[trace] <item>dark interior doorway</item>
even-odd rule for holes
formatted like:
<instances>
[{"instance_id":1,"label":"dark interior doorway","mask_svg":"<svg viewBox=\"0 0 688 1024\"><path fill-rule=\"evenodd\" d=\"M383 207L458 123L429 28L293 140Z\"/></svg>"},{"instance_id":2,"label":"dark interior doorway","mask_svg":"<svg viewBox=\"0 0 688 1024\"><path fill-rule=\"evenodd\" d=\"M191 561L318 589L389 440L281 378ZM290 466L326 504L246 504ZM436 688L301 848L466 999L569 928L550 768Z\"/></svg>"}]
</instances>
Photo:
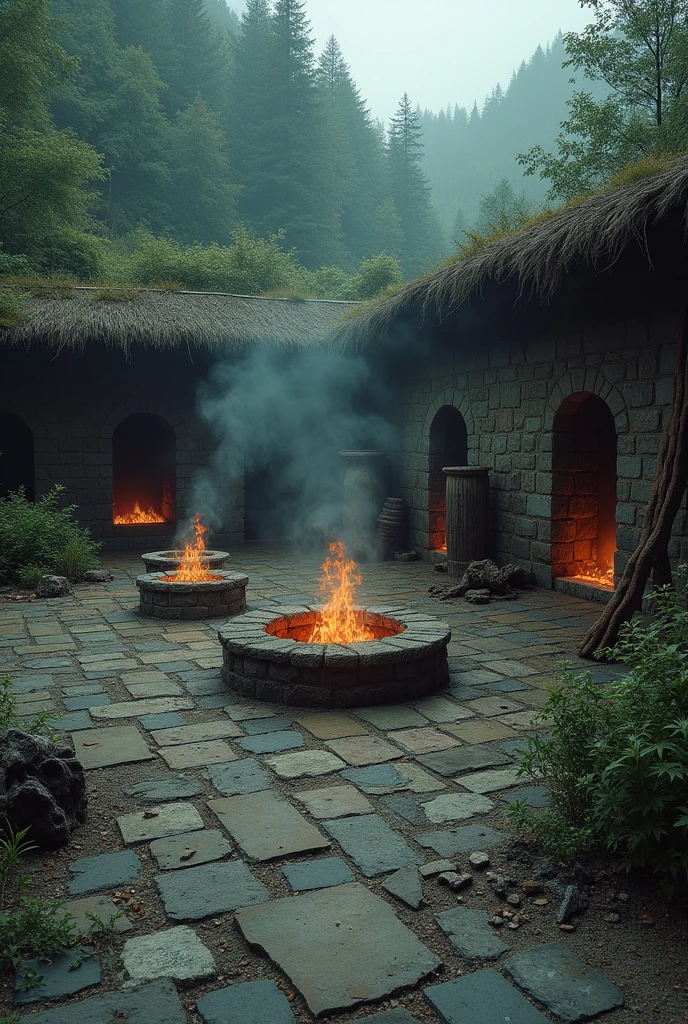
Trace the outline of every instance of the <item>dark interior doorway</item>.
<instances>
[{"instance_id":1,"label":"dark interior doorway","mask_svg":"<svg viewBox=\"0 0 688 1024\"><path fill-rule=\"evenodd\" d=\"M435 416L430 427L429 449L429 551L446 551L446 479L442 467L467 465L468 452L466 423L460 412L452 406L447 405L441 408Z\"/></svg>"},{"instance_id":2,"label":"dark interior doorway","mask_svg":"<svg viewBox=\"0 0 688 1024\"><path fill-rule=\"evenodd\" d=\"M26 497L31 501L35 500L34 438L31 430L19 416L11 413L0 412L0 498L23 487Z\"/></svg>"},{"instance_id":3,"label":"dark interior doorway","mask_svg":"<svg viewBox=\"0 0 688 1024\"><path fill-rule=\"evenodd\" d=\"M163 418L149 414L135 414L122 421L113 433L113 522L120 525L134 525L144 523L175 523L175 436L172 428Z\"/></svg>"},{"instance_id":4,"label":"dark interior doorway","mask_svg":"<svg viewBox=\"0 0 688 1024\"><path fill-rule=\"evenodd\" d=\"M569 396L561 405L554 419L553 456L552 568L553 577L576 577L613 587L614 554L616 549L617 454L617 436L613 415L603 400L587 391Z\"/></svg>"}]
</instances>

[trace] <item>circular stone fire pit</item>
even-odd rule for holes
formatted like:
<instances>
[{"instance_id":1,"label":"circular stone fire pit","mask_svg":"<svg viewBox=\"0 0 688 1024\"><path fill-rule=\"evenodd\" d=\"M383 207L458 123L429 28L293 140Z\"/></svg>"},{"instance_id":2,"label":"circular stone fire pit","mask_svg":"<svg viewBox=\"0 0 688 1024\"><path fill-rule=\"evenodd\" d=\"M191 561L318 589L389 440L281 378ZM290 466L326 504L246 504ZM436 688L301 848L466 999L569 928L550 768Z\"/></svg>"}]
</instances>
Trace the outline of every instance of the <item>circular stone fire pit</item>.
<instances>
[{"instance_id":1,"label":"circular stone fire pit","mask_svg":"<svg viewBox=\"0 0 688 1024\"><path fill-rule=\"evenodd\" d=\"M141 555L147 573L164 572L168 573L176 571L179 567L182 559L182 552L171 550L148 553ZM225 564L230 557L229 553L224 551L205 549L198 554L203 567L209 570L223 569Z\"/></svg>"},{"instance_id":2,"label":"circular stone fire pit","mask_svg":"<svg viewBox=\"0 0 688 1024\"><path fill-rule=\"evenodd\" d=\"M251 612L222 627L218 633L223 649L223 676L228 687L244 696L272 702L301 706L342 708L398 702L421 697L433 692L448 682L447 645L451 637L449 626L430 616L397 608L376 607L357 611L363 624L371 629L376 639L348 644L323 644L307 642L320 614L316 608L285 608Z\"/></svg>"},{"instance_id":3,"label":"circular stone fire pit","mask_svg":"<svg viewBox=\"0 0 688 1024\"><path fill-rule=\"evenodd\" d=\"M220 570L212 580L199 582L177 582L164 572L147 573L137 577L136 584L140 592L139 613L148 617L189 620L235 616L245 611L246 605L245 591L249 576Z\"/></svg>"}]
</instances>

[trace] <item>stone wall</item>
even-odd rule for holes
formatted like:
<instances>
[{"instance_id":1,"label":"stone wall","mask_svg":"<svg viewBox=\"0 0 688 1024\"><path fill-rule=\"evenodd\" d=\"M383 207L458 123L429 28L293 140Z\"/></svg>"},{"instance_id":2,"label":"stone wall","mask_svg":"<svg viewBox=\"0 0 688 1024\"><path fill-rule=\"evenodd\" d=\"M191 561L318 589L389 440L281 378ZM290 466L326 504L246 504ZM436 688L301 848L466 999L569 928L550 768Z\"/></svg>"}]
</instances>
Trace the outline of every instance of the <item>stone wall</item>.
<instances>
[{"instance_id":1,"label":"stone wall","mask_svg":"<svg viewBox=\"0 0 688 1024\"><path fill-rule=\"evenodd\" d=\"M679 309L656 315L589 325L567 334L539 333L502 341L462 336L460 345L444 346L444 353L425 362L423 373L409 379L402 404L404 414L401 449L396 458L397 480L411 510L411 543L425 558L429 557L429 439L432 420L440 408L450 404L462 413L468 430L468 464L491 469L491 552L499 564L514 561L531 569L540 585L551 586L553 502L553 429L555 416L566 399L582 391L599 396L611 410L618 438L616 519L617 525L615 569L619 574L638 541L643 514L653 482L661 432L672 402L674 349L680 325ZM670 553L674 564L688 560L688 517L684 503L676 522Z\"/></svg>"},{"instance_id":2,"label":"stone wall","mask_svg":"<svg viewBox=\"0 0 688 1024\"><path fill-rule=\"evenodd\" d=\"M191 506L194 477L207 465L215 445L208 427L195 415L196 388L207 372L209 361L207 354L178 349L136 351L128 355L120 350L107 350L99 346L83 352L50 353L35 346L28 352L16 349L3 352L3 368L12 384L0 398L0 410L18 415L31 429L34 439L36 497L42 496L56 483L66 486L66 501L77 504L79 519L108 550L159 548L169 546L175 526L115 526L112 521L113 481L112 435L119 424L130 415L146 413L161 417L173 429L175 445L175 491L176 519L179 524L199 510ZM215 547L243 542L243 484L240 472L235 490L226 496L226 519L211 538Z\"/></svg>"}]
</instances>

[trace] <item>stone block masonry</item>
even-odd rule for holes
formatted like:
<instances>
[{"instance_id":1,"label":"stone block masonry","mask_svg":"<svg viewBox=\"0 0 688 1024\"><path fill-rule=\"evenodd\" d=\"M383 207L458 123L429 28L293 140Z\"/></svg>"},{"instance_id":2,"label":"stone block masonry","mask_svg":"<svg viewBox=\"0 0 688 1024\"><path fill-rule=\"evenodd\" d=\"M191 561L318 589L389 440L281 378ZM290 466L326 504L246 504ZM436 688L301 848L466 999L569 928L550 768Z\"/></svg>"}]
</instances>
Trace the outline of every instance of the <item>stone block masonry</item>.
<instances>
[{"instance_id":1,"label":"stone block masonry","mask_svg":"<svg viewBox=\"0 0 688 1024\"><path fill-rule=\"evenodd\" d=\"M459 345L446 345L440 355L424 364L422 377L417 365L409 370L402 403L401 445L393 466L398 489L410 506L411 546L430 558L428 518L431 507L430 442L432 423L440 408L452 406L462 414L467 430L468 465L490 468L490 554L500 564L515 561L532 571L538 584L549 587L566 565L596 558L597 537L599 457L592 452L587 456L571 442L568 456L556 435L555 418L574 396L595 395L608 409L617 441L617 487L612 519L617 524L614 566L618 576L635 547L656 468L656 455L672 399L674 346L680 327L681 310L655 317L649 315L603 323L589 323L565 333L555 328L548 334L527 333L512 340L483 345L467 336ZM684 510L678 515L670 552L674 566L688 557L688 519Z\"/></svg>"}]
</instances>

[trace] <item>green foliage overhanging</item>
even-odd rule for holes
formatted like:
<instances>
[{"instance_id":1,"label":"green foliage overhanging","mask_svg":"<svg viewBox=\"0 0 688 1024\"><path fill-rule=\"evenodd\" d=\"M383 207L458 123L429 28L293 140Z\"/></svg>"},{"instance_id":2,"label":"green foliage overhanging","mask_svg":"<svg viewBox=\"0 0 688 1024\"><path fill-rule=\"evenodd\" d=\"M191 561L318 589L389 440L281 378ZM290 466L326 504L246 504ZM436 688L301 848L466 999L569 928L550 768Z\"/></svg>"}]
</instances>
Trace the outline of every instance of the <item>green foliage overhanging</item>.
<instances>
[{"instance_id":1,"label":"green foliage overhanging","mask_svg":"<svg viewBox=\"0 0 688 1024\"><path fill-rule=\"evenodd\" d=\"M602 687L594 686L589 673L564 672L558 685L552 688L539 720L553 722L550 736L529 738L521 772L550 786L553 805L541 813L516 805L511 814L535 835L556 859L569 861L594 848L605 847L618 856L620 869L642 870L656 876L666 892L685 892L688 885L688 615L685 584L687 566L680 569L683 585L678 593L668 586L654 592L655 611L649 620L636 619L626 627L610 656L624 661L629 675Z\"/></svg>"}]
</instances>

